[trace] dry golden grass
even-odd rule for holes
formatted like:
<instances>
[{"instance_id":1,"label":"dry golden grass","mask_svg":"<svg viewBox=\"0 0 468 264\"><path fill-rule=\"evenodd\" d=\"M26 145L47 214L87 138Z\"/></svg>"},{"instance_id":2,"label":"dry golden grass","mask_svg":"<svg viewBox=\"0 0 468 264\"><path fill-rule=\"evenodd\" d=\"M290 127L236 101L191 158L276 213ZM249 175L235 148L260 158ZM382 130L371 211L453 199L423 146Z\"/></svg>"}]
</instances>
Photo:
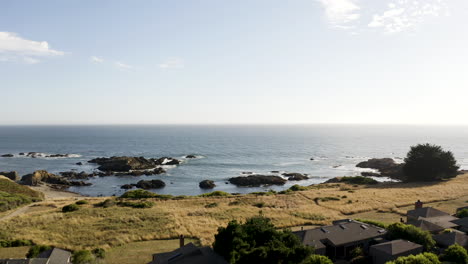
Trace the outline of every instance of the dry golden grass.
<instances>
[{"instance_id":1,"label":"dry golden grass","mask_svg":"<svg viewBox=\"0 0 468 264\"><path fill-rule=\"evenodd\" d=\"M134 264L144 264L149 263L152 259L152 255L158 253L173 251L179 247L179 242L178 238L173 240L166 240L148 241L128 243L128 244L110 249L107 253L103 263L110 263L108 264L118 263L125 264L123 263ZM191 243L198 244L198 241L196 239L192 239L186 238L184 243Z\"/></svg>"},{"instance_id":2,"label":"dry golden grass","mask_svg":"<svg viewBox=\"0 0 468 264\"><path fill-rule=\"evenodd\" d=\"M461 204L462 199L468 200L468 173L449 181L437 184L406 184L396 183L367 187L357 187L337 184L314 187L309 190L282 195L259 196L253 195L222 197L192 197L181 200L163 200L151 199L155 204L154 208L138 209L115 206L107 208L97 208L92 205L107 198L89 198L89 205L83 205L79 211L64 214L60 210L64 205L76 202L76 199L66 199L42 202L32 211L24 215L3 222L0 228L0 238L31 239L36 243L53 245L74 250L78 249L102 247L107 249L137 241L177 238L181 233L187 237L195 237L200 239L201 244L208 245L212 243L218 227L224 226L231 220L242 220L260 214L272 219L274 224L280 228L308 225L318 225L327 224L336 219L352 217L359 218L367 218L389 222L398 221L401 213L405 213L409 206L419 199L428 202L458 199L457 206ZM340 199L323 201L325 197L335 197ZM209 204L216 204L216 206L205 208Z\"/></svg>"},{"instance_id":3,"label":"dry golden grass","mask_svg":"<svg viewBox=\"0 0 468 264\"><path fill-rule=\"evenodd\" d=\"M28 252L30 247L13 247L9 248L0 248L0 259L17 258L25 258L27 253Z\"/></svg>"}]
</instances>

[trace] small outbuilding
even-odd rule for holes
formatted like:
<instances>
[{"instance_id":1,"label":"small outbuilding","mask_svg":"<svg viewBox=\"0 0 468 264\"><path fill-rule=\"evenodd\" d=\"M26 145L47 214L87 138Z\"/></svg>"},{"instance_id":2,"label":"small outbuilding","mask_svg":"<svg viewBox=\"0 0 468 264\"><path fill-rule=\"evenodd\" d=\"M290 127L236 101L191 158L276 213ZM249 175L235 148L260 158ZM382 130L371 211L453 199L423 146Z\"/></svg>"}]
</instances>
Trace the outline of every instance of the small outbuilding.
<instances>
[{"instance_id":1,"label":"small outbuilding","mask_svg":"<svg viewBox=\"0 0 468 264\"><path fill-rule=\"evenodd\" d=\"M372 258L372 264L385 264L386 262L396 260L398 257L411 255L415 255L419 254L423 252L423 246L412 242L399 239L401 240L395 240L375 245L371 246L369 254Z\"/></svg>"}]
</instances>

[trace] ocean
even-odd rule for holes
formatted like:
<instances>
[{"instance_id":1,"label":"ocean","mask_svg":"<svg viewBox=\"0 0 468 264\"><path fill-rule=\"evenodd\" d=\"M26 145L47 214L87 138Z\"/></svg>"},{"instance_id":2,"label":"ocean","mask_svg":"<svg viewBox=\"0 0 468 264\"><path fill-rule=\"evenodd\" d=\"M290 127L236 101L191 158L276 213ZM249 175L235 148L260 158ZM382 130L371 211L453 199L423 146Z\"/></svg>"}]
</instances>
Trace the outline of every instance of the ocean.
<instances>
[{"instance_id":1,"label":"ocean","mask_svg":"<svg viewBox=\"0 0 468 264\"><path fill-rule=\"evenodd\" d=\"M361 171L370 171L354 167L356 164L367 159L389 157L401 162L411 146L420 143L433 143L453 152L462 169L468 169L468 127L430 126L350 125L250 125L202 126L174 125L128 126L0 126L0 154L15 154L10 158L0 158L0 171L18 171L21 176L40 169L55 173L74 170L92 172L97 166L86 161L98 157L125 156L143 156L147 158L156 158L166 156L181 159L190 154L198 155L198 159L186 159L181 165L168 168L167 173L153 176L120 176L98 177L88 180L94 185L86 187L73 187L68 190L85 195L98 196L120 195L125 191L119 188L124 184L135 183L142 179L161 179L166 183L166 187L154 191L161 194L186 195L197 195L212 190L201 190L197 184L204 179L214 180L217 186L214 190L219 190L234 193L244 193L269 190L283 190L294 184L307 185L323 182L332 177L360 175ZM272 175L272 171L305 173L309 175L309 180L288 183L283 186L273 186L253 188L238 187L226 183L228 178L242 175L243 172ZM66 158L50 158L42 157L34 158L19 156L19 152L39 152L47 154L73 154ZM75 164L82 161L82 167Z\"/></svg>"}]
</instances>

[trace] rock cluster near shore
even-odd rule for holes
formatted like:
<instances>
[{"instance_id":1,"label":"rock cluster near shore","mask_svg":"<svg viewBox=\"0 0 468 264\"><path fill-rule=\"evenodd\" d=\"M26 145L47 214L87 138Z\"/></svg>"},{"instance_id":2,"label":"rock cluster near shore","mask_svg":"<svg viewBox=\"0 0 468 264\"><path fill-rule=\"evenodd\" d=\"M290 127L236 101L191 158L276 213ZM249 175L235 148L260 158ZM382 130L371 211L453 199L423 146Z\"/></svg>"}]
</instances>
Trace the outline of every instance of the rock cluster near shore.
<instances>
[{"instance_id":1,"label":"rock cluster near shore","mask_svg":"<svg viewBox=\"0 0 468 264\"><path fill-rule=\"evenodd\" d=\"M121 189L131 189L134 187L147 190L148 189L157 189L165 187L166 185L164 181L156 179L157 180L151 180L147 181L145 180L141 180L135 184L126 184L121 186Z\"/></svg>"},{"instance_id":2,"label":"rock cluster near shore","mask_svg":"<svg viewBox=\"0 0 468 264\"><path fill-rule=\"evenodd\" d=\"M0 175L4 176L15 182L20 180L20 177L16 171L12 171L8 172L0 172Z\"/></svg>"},{"instance_id":3,"label":"rock cluster near shore","mask_svg":"<svg viewBox=\"0 0 468 264\"><path fill-rule=\"evenodd\" d=\"M362 162L358 163L355 167L364 168L369 168L378 170L381 174L377 174L368 172L363 172L361 176L385 176L394 179L403 180L405 177L403 171L403 164L399 164L395 162L392 158L375 158Z\"/></svg>"},{"instance_id":4,"label":"rock cluster near shore","mask_svg":"<svg viewBox=\"0 0 468 264\"><path fill-rule=\"evenodd\" d=\"M89 186L92 184L81 181L70 181L65 178L61 176L50 173L44 170L38 170L31 174L28 174L22 177L21 182L21 183L25 185L36 186L42 183L46 183L67 186Z\"/></svg>"},{"instance_id":5,"label":"rock cluster near shore","mask_svg":"<svg viewBox=\"0 0 468 264\"><path fill-rule=\"evenodd\" d=\"M199 187L203 189L211 189L217 186L216 185L212 180L204 180L199 183Z\"/></svg>"},{"instance_id":6,"label":"rock cluster near shore","mask_svg":"<svg viewBox=\"0 0 468 264\"><path fill-rule=\"evenodd\" d=\"M258 187L264 185L283 185L288 181L283 178L279 176L257 175L251 175L247 176L242 176L230 178L229 181L230 183L238 186L251 187Z\"/></svg>"},{"instance_id":7,"label":"rock cluster near shore","mask_svg":"<svg viewBox=\"0 0 468 264\"><path fill-rule=\"evenodd\" d=\"M105 172L129 172L139 170L154 170L154 174L159 174L163 172L160 169L156 170L157 166L168 165L178 165L182 162L174 158L164 157L157 159L152 159L154 158L147 159L143 157L128 157L125 156L121 157L98 158L87 161L90 163L94 163L99 165L98 170Z\"/></svg>"}]
</instances>

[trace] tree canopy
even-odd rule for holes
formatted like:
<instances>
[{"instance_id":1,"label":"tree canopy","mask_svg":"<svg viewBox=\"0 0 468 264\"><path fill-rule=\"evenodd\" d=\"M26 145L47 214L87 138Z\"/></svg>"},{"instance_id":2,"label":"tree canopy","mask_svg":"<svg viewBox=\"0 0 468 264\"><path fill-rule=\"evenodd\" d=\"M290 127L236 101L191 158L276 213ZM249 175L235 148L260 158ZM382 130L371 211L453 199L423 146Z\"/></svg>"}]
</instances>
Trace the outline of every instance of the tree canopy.
<instances>
[{"instance_id":1,"label":"tree canopy","mask_svg":"<svg viewBox=\"0 0 468 264\"><path fill-rule=\"evenodd\" d=\"M432 145L427 143L428 144L421 144L411 147L405 159L405 163L403 166L403 171L408 181L431 181L456 177L459 167L451 151L443 151L442 147L436 145Z\"/></svg>"},{"instance_id":2,"label":"tree canopy","mask_svg":"<svg viewBox=\"0 0 468 264\"><path fill-rule=\"evenodd\" d=\"M439 264L441 263L437 256L438 255L436 255L432 253L422 253L422 254L406 256L407 257L400 257L396 260L394 261L388 262L385 264Z\"/></svg>"},{"instance_id":3,"label":"tree canopy","mask_svg":"<svg viewBox=\"0 0 468 264\"><path fill-rule=\"evenodd\" d=\"M288 230L284 230L280 231L276 230L270 219L260 216L248 219L244 224L232 220L226 227L220 227L215 237L215 241L213 245L214 251L221 255L229 262L233 264L240 263L253 263L257 264L268 263L300 263L306 260L312 253L312 248L302 245L297 236ZM309 263L322 263L326 264L328 262L316 262L317 256L312 259L308 259Z\"/></svg>"},{"instance_id":4,"label":"tree canopy","mask_svg":"<svg viewBox=\"0 0 468 264\"><path fill-rule=\"evenodd\" d=\"M387 229L389 238L393 240L396 239L402 239L410 241L418 244L423 245L426 250L430 250L434 247L436 243L429 232L421 229L412 225L406 225L402 223L395 223L390 225L389 225Z\"/></svg>"},{"instance_id":5,"label":"tree canopy","mask_svg":"<svg viewBox=\"0 0 468 264\"><path fill-rule=\"evenodd\" d=\"M449 262L458 263L468 263L468 255L467 250L463 247L457 244L454 244L447 248L444 252L440 257L440 260Z\"/></svg>"}]
</instances>

